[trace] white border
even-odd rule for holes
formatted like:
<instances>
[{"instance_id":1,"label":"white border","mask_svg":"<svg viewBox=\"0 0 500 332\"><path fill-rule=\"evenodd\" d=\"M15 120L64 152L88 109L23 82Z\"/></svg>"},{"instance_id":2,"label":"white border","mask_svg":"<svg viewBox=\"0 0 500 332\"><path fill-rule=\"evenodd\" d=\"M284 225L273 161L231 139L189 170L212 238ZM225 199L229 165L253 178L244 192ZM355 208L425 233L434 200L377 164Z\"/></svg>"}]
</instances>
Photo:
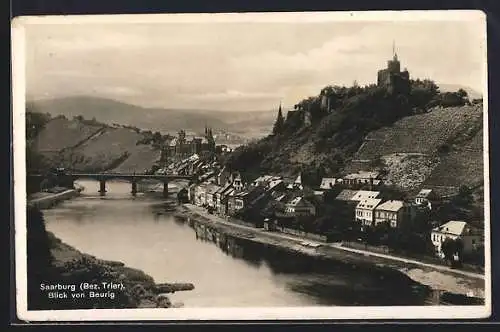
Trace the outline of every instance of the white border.
<instances>
[{"instance_id":1,"label":"white border","mask_svg":"<svg viewBox=\"0 0 500 332\"><path fill-rule=\"evenodd\" d=\"M105 15L19 17L12 20L12 48L13 112L14 179L16 267L16 279L17 313L19 319L30 321L96 321L119 320L123 321L144 320L293 320L358 319L450 319L483 318L491 316L490 197L489 182L488 107L486 29L486 15L482 11L455 10L451 11L399 11L345 12L248 13L214 14L189 14ZM483 91L484 109L483 115L485 203L485 306L412 306L370 307L304 307L280 308L276 307L264 308L185 308L163 309L107 309L44 311L27 311L26 240L26 228L25 129L25 26L39 24L88 24L173 23L258 22L286 22L301 23L335 21L424 21L477 21L484 28L483 77L484 87Z\"/></svg>"}]
</instances>

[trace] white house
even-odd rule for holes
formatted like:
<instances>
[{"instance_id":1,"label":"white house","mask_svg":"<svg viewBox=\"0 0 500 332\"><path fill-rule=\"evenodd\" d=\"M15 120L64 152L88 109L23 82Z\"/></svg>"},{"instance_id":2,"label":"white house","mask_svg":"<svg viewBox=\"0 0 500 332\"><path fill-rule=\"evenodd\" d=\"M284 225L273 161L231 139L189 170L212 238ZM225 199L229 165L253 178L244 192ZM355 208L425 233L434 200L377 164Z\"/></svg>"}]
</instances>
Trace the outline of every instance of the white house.
<instances>
[{"instance_id":1,"label":"white house","mask_svg":"<svg viewBox=\"0 0 500 332\"><path fill-rule=\"evenodd\" d=\"M337 179L335 178L322 178L322 181L320 185L320 189L323 190L328 190L333 188L337 183Z\"/></svg>"},{"instance_id":2,"label":"white house","mask_svg":"<svg viewBox=\"0 0 500 332\"><path fill-rule=\"evenodd\" d=\"M390 200L383 203L376 207L375 212L375 225L385 222L389 224L391 228L396 228L400 226L404 221L405 213L404 209L405 205L403 201L395 200Z\"/></svg>"},{"instance_id":3,"label":"white house","mask_svg":"<svg viewBox=\"0 0 500 332\"><path fill-rule=\"evenodd\" d=\"M316 209L314 205L302 197L299 196L294 198L286 204L285 211L288 215L299 216L314 216L316 213Z\"/></svg>"},{"instance_id":4,"label":"white house","mask_svg":"<svg viewBox=\"0 0 500 332\"><path fill-rule=\"evenodd\" d=\"M416 195L415 200L415 204L419 205L420 206L425 206L429 208L430 209L432 209L432 203L436 201L436 196L432 189L423 189Z\"/></svg>"},{"instance_id":5,"label":"white house","mask_svg":"<svg viewBox=\"0 0 500 332\"><path fill-rule=\"evenodd\" d=\"M482 236L478 230L473 228L466 221L450 221L433 229L431 233L431 240L439 257L444 258L444 254L441 249L442 243L448 238L455 240L457 239L461 239L463 244L463 253L466 254L473 251L482 244Z\"/></svg>"},{"instance_id":6,"label":"white house","mask_svg":"<svg viewBox=\"0 0 500 332\"><path fill-rule=\"evenodd\" d=\"M375 208L381 203L382 199L376 198L368 198L360 201L357 205L355 211L355 216L357 221L361 222L361 226L373 226L375 217Z\"/></svg>"}]
</instances>

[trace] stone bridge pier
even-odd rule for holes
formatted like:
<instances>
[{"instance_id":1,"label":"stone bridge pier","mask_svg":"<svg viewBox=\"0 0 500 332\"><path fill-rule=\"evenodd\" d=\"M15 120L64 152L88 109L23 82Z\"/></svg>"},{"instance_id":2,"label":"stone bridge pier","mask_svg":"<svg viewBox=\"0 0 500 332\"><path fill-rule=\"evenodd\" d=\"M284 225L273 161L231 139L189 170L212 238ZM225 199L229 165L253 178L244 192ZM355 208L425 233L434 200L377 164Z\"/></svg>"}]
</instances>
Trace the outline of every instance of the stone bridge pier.
<instances>
[{"instance_id":1,"label":"stone bridge pier","mask_svg":"<svg viewBox=\"0 0 500 332\"><path fill-rule=\"evenodd\" d=\"M106 189L106 180L104 178L100 178L102 179L99 179L99 185L100 183L99 189L100 187L99 192L102 197L103 196L105 195L107 190Z\"/></svg>"},{"instance_id":2,"label":"stone bridge pier","mask_svg":"<svg viewBox=\"0 0 500 332\"><path fill-rule=\"evenodd\" d=\"M136 179L132 179L131 184L131 194L135 196L137 193L138 192L137 187L137 181Z\"/></svg>"},{"instance_id":3,"label":"stone bridge pier","mask_svg":"<svg viewBox=\"0 0 500 332\"><path fill-rule=\"evenodd\" d=\"M168 181L166 180L164 180L163 185L163 197L166 198L168 197Z\"/></svg>"}]
</instances>

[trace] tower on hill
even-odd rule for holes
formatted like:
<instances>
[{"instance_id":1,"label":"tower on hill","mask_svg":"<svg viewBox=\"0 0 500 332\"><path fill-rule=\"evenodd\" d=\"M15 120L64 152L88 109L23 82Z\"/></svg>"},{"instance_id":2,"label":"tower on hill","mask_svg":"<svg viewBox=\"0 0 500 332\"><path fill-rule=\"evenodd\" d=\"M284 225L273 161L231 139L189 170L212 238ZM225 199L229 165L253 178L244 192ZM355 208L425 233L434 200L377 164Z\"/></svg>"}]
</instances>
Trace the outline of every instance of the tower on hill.
<instances>
[{"instance_id":1,"label":"tower on hill","mask_svg":"<svg viewBox=\"0 0 500 332\"><path fill-rule=\"evenodd\" d=\"M410 88L409 73L406 68L401 72L401 66L396 50L394 42L393 44L393 58L387 61L387 68L378 71L377 84L378 86L382 86L387 88L390 93L400 93L404 94L408 93Z\"/></svg>"}]
</instances>

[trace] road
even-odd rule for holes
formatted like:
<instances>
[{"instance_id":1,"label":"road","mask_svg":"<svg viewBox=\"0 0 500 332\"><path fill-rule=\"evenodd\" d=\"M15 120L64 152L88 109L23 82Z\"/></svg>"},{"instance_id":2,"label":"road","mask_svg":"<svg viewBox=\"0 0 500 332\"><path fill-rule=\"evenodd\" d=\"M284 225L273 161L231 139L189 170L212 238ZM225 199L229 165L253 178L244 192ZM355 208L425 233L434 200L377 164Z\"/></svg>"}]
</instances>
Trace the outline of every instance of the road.
<instances>
[{"instance_id":1,"label":"road","mask_svg":"<svg viewBox=\"0 0 500 332\"><path fill-rule=\"evenodd\" d=\"M295 236L287 234L266 231L265 229L251 227L230 222L218 216L208 214L205 209L191 204L184 204L188 209L206 218L215 223L224 224L231 227L236 228L278 240L286 239L294 241L298 244L305 242L317 245L326 246L333 248L366 256L371 256L404 263L430 268L441 271L473 278L485 280L484 274L475 273L452 268L445 266L427 263L412 259L406 258L363 250L344 247L340 242L332 243L328 243L305 239Z\"/></svg>"}]
</instances>

